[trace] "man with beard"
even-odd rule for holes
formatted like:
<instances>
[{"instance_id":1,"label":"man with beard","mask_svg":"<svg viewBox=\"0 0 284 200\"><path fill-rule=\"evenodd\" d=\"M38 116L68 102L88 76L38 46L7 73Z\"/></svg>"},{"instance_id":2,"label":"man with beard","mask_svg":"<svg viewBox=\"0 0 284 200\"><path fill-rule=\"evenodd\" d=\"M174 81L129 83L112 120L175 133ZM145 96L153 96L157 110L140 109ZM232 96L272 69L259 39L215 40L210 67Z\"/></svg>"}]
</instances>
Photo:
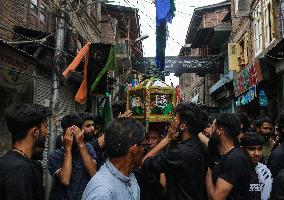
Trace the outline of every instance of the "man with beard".
<instances>
[{"instance_id":1,"label":"man with beard","mask_svg":"<svg viewBox=\"0 0 284 200\"><path fill-rule=\"evenodd\" d=\"M267 163L274 145L274 140L272 139L273 131L273 122L269 117L265 116L264 116L257 120L256 124L257 132L262 135L265 139L265 143L263 147L263 157L261 162L264 164L268 164Z\"/></svg>"},{"instance_id":2,"label":"man with beard","mask_svg":"<svg viewBox=\"0 0 284 200\"><path fill-rule=\"evenodd\" d=\"M222 114L214 120L212 134L209 143L209 148L211 144L215 144L216 150L210 148L210 151L214 152L215 156L210 162L207 174L206 181L207 192L210 199L215 200L231 200L236 199L241 200L245 200L249 199L249 192L248 194L250 183L251 167L250 162L247 156L235 145L237 142L237 137L241 131L241 126L239 118L234 114Z\"/></svg>"},{"instance_id":3,"label":"man with beard","mask_svg":"<svg viewBox=\"0 0 284 200\"><path fill-rule=\"evenodd\" d=\"M97 159L96 158L97 164L97 171L99 170L101 166L105 163L106 159L106 153L104 150L104 136L103 132L104 122L103 118L99 116L94 116L89 113L81 113L79 114L83 121L82 129L84 132L84 141L91 144L93 147L96 153Z\"/></svg>"},{"instance_id":4,"label":"man with beard","mask_svg":"<svg viewBox=\"0 0 284 200\"><path fill-rule=\"evenodd\" d=\"M68 114L62 118L61 125L64 132L64 136L63 142L64 146L59 149L55 150L49 157L49 162L48 168L51 175L55 180L55 185L52 198L50 199L59 200L66 199L70 200L74 200L81 199L82 194L88 182L91 178L96 172L96 154L91 144L83 142L84 132L80 129L83 123L82 119L79 115L75 114Z\"/></svg>"},{"instance_id":5,"label":"man with beard","mask_svg":"<svg viewBox=\"0 0 284 200\"><path fill-rule=\"evenodd\" d=\"M144 147L146 144L144 140L144 135L145 129L141 122L136 121L132 119L122 118L112 120L105 132L105 147L108 153L108 159L95 176L91 179L86 188L83 195L82 200L140 200L140 190L135 177L131 171L142 164L142 160L144 152Z\"/></svg>"},{"instance_id":6,"label":"man with beard","mask_svg":"<svg viewBox=\"0 0 284 200\"><path fill-rule=\"evenodd\" d=\"M17 105L11 108L6 117L7 125L9 130L12 135L12 150L0 158L0 194L1 200L15 200L13 199L22 200L39 200L43 199L43 191L42 178L33 160L33 159L42 157L43 149L44 151L45 140L48 133L48 118L51 114L50 110L39 105L21 104L23 105Z\"/></svg>"},{"instance_id":7,"label":"man with beard","mask_svg":"<svg viewBox=\"0 0 284 200\"><path fill-rule=\"evenodd\" d=\"M144 157L143 169L149 172L156 173L166 173L167 179L167 195L169 200L203 200L206 198L205 185L205 180L207 168L207 150L204 144L203 145L198 137L198 133L199 133L206 128L208 117L206 112L201 107L188 103L179 103L175 110L175 116L171 125L165 138Z\"/></svg>"},{"instance_id":8,"label":"man with beard","mask_svg":"<svg viewBox=\"0 0 284 200\"><path fill-rule=\"evenodd\" d=\"M272 176L270 171L267 167L267 166L261 163L260 162L263 152L262 154L263 145L265 141L263 137L264 136L262 136L255 132L247 132L241 139L241 144L242 148L247 156L250 158L252 166L249 194L250 195L249 199L252 200L267 200L270 198L270 194L272 186Z\"/></svg>"}]
</instances>

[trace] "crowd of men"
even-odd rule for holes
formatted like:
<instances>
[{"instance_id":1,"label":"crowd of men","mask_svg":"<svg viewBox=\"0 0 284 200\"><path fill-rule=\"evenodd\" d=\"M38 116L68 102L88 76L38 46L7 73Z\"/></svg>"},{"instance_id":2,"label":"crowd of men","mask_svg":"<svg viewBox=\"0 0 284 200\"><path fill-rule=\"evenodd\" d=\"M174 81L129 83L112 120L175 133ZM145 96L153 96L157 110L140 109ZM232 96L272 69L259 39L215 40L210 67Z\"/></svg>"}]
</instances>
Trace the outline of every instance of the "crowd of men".
<instances>
[{"instance_id":1,"label":"crowd of men","mask_svg":"<svg viewBox=\"0 0 284 200\"><path fill-rule=\"evenodd\" d=\"M56 148L48 157L48 170L54 181L50 196L51 200L165 200L277 200L284 199L284 124L284 113L281 113L276 123L266 116L261 116L251 121L245 113L227 114L217 114L209 118L203 107L184 102L176 105L173 121L164 136L156 130L152 129L145 134L146 130L142 123L131 118L131 113L127 112L112 121L105 127L102 118L93 116L89 113L67 114L62 118L61 123L63 133L57 137ZM0 200L44 200L43 173L40 161L43 153L48 132L48 119L52 114L48 108L34 104L23 104L12 107L6 115L7 125L12 137L12 149L0 158Z\"/></svg>"}]
</instances>

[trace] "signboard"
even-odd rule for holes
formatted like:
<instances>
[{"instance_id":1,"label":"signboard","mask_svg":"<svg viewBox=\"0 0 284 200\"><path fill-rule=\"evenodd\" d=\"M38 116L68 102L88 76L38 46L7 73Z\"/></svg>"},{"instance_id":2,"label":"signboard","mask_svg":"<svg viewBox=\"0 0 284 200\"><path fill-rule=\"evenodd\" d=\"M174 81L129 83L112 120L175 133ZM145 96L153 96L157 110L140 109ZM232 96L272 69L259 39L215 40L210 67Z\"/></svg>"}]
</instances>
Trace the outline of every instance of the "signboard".
<instances>
[{"instance_id":1,"label":"signboard","mask_svg":"<svg viewBox=\"0 0 284 200\"><path fill-rule=\"evenodd\" d=\"M190 73L211 74L219 74L223 73L224 69L224 56L222 55L214 55L216 56L200 57L183 57L169 56L165 58L165 70L170 72L171 73L175 73L179 75L183 73ZM155 61L155 57L148 57L137 60L139 59L133 60L132 61L133 69L135 69L140 72L144 73L147 71L147 67L151 64L150 63Z\"/></svg>"},{"instance_id":2,"label":"signboard","mask_svg":"<svg viewBox=\"0 0 284 200\"><path fill-rule=\"evenodd\" d=\"M235 96L238 96L244 93L257 85L259 82L263 80L262 74L261 72L259 60L257 59L253 65L249 65L243 69L240 73L236 74L235 78L234 79L234 88Z\"/></svg>"},{"instance_id":3,"label":"signboard","mask_svg":"<svg viewBox=\"0 0 284 200\"><path fill-rule=\"evenodd\" d=\"M0 85L7 87L16 89L20 91L21 90L26 87L27 83L29 83L31 79L32 72L34 68L34 64L28 59L25 57L18 54L14 51L9 48L0 48Z\"/></svg>"}]
</instances>

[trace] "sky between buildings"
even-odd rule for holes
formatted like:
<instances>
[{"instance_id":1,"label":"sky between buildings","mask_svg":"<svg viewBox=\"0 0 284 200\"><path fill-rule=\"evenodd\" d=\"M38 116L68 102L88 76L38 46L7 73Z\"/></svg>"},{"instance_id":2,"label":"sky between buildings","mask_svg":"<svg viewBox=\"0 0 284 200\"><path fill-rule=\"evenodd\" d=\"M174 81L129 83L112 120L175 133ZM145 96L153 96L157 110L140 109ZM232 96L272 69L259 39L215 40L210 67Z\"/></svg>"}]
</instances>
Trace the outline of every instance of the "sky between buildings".
<instances>
[{"instance_id":1,"label":"sky between buildings","mask_svg":"<svg viewBox=\"0 0 284 200\"><path fill-rule=\"evenodd\" d=\"M166 56L177 56L181 48L184 44L186 35L188 28L194 9L194 8L213 4L218 3L225 0L175 0L176 10L176 15L173 20L172 24L168 24L169 36L167 41ZM155 28L156 24L155 19L155 5L151 2L154 0L114 0L114 4L119 4L123 6L139 8L141 35L147 34L150 37L143 41L143 47L144 57L154 57L156 52L155 47L156 41ZM166 81L169 85L172 81L175 86L179 84L179 79L172 74L170 75L172 76L166 77Z\"/></svg>"}]
</instances>

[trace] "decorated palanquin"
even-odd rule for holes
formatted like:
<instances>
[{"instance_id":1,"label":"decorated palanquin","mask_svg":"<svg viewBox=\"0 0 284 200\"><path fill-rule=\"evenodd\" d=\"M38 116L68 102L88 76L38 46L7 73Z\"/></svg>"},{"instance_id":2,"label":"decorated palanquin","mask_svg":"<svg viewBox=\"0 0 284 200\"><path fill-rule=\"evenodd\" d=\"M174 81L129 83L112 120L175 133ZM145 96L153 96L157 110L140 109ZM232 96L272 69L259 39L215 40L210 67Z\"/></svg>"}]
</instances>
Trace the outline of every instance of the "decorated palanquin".
<instances>
[{"instance_id":1,"label":"decorated palanquin","mask_svg":"<svg viewBox=\"0 0 284 200\"><path fill-rule=\"evenodd\" d=\"M152 78L145 80L140 83L136 86L128 89L127 98L127 109L132 111L132 118L142 120L146 126L147 131L152 127L159 131L163 131L172 121L174 112L174 108L176 105L176 89L168 85L160 79L156 78Z\"/></svg>"}]
</instances>

